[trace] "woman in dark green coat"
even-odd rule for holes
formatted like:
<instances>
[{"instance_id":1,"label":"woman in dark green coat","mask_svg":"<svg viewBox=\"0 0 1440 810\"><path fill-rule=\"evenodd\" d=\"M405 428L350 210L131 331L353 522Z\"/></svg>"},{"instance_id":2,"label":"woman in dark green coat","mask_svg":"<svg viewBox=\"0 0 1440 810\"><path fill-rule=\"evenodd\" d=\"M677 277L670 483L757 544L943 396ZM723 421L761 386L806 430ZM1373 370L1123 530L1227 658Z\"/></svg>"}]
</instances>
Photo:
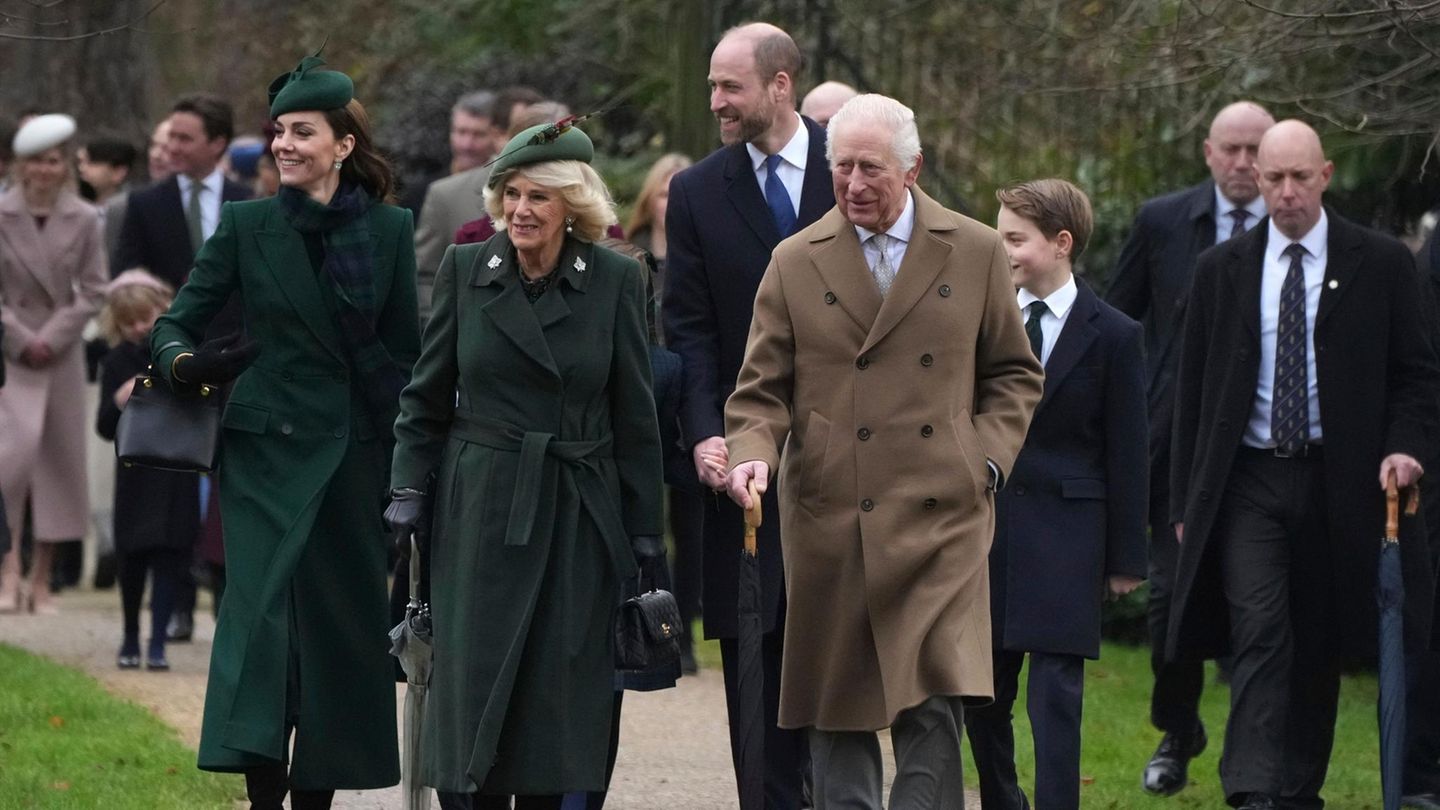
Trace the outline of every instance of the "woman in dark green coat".
<instances>
[{"instance_id":1,"label":"woman in dark green coat","mask_svg":"<svg viewBox=\"0 0 1440 810\"><path fill-rule=\"evenodd\" d=\"M399 781L392 660L387 654L386 540L382 518L397 401L419 348L411 214L380 202L392 189L392 174L371 143L368 121L343 73L315 69L324 62L313 56L271 86L271 111L278 132L272 146L283 184L276 198L224 205L217 230L199 252L192 274L151 334L152 364L177 390L235 380L223 417L220 487L228 579L214 640L199 755L201 769L244 772L253 808L279 808L288 788L293 808L328 807L334 789L380 788ZM234 293L242 302L246 335L198 344L209 322ZM286 755L291 730L296 737L287 782Z\"/></svg>"},{"instance_id":2,"label":"woman in dark green coat","mask_svg":"<svg viewBox=\"0 0 1440 810\"><path fill-rule=\"evenodd\" d=\"M435 658L423 747L422 781L443 791L476 793L476 808L503 807L559 808L563 793L604 789L614 679L612 622L622 581L660 551L662 470L645 329L645 279L639 263L593 244L615 218L607 190L589 164L594 147L579 129L555 124L529 128L510 141L494 164L485 199L499 232L485 243L449 247L437 274L433 308L413 381L402 395L392 479L395 489L386 517L399 527L414 526L428 474L438 473L431 566Z\"/></svg>"}]
</instances>

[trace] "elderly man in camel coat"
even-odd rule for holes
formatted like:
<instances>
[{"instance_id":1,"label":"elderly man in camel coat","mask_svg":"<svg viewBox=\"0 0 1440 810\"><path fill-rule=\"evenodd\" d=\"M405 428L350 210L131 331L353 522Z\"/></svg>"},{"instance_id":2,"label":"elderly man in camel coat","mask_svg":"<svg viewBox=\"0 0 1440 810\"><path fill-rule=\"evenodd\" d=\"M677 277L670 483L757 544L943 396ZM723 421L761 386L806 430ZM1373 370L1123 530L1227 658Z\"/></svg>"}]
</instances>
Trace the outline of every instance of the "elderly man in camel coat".
<instances>
[{"instance_id":1,"label":"elderly man in camel coat","mask_svg":"<svg viewBox=\"0 0 1440 810\"><path fill-rule=\"evenodd\" d=\"M1017 311L1005 253L996 231L938 205L914 185L922 162L913 112L892 98L864 94L847 103L829 123L829 155L837 208L778 246L758 291L745 362L726 410L730 497L749 507L748 482L763 491L778 468L788 603L779 725L810 730L816 807L881 807L881 760L875 730L890 727L898 769L889 799L891 808L962 808L959 729L963 702L990 700L992 687L987 555L993 538L993 493L1018 453L1044 381Z\"/></svg>"}]
</instances>

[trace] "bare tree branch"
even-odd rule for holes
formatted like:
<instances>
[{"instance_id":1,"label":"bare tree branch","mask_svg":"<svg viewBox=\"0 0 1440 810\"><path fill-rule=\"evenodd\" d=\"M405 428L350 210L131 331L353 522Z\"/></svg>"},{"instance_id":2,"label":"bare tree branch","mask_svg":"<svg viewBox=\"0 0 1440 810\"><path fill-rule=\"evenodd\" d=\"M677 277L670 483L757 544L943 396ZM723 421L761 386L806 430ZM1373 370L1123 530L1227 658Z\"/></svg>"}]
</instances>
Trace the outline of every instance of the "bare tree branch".
<instances>
[{"instance_id":1,"label":"bare tree branch","mask_svg":"<svg viewBox=\"0 0 1440 810\"><path fill-rule=\"evenodd\" d=\"M66 42L77 41L113 33L133 28L148 18L161 6L165 4L168 0L157 0L145 13L126 23L109 28L72 35L55 36L16 34L0 31L0 39L58 42ZM51 5L57 4L61 0L54 0Z\"/></svg>"}]
</instances>

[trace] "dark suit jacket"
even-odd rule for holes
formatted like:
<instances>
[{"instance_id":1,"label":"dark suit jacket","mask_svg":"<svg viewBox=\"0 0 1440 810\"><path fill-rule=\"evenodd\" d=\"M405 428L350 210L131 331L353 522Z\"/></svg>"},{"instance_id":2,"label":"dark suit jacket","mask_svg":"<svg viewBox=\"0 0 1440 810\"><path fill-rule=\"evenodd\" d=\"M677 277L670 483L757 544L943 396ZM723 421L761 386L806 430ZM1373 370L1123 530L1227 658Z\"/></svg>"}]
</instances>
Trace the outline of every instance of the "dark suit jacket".
<instances>
[{"instance_id":1,"label":"dark suit jacket","mask_svg":"<svg viewBox=\"0 0 1440 810\"><path fill-rule=\"evenodd\" d=\"M1146 574L1145 531L1148 496L1145 397L1140 325L1103 302L1078 278L1078 295L1045 368L1044 392L1005 488L996 495L996 532L989 556L993 630L997 649L1098 657L1105 576Z\"/></svg>"},{"instance_id":2,"label":"dark suit jacket","mask_svg":"<svg viewBox=\"0 0 1440 810\"><path fill-rule=\"evenodd\" d=\"M1308 621L1332 621L1336 646L1345 657L1374 656L1378 622L1374 592L1379 537L1383 534L1384 502L1378 481L1379 463L1391 452L1427 459L1437 418L1435 394L1440 377L1423 318L1423 296L1410 252L1396 240L1356 225L1329 211L1328 260L1313 335L1323 433L1327 539L1335 603L1332 617L1307 617ZM1253 403L1259 370L1259 307L1262 264L1268 236L1268 218L1243 236L1219 245L1201 255L1187 305L1177 389L1171 488L1171 520L1185 523L1166 653L1220 654L1228 645L1228 622L1215 551L1216 517ZM1410 644L1427 638L1433 590L1423 535L1401 543L1407 598L1405 629Z\"/></svg>"},{"instance_id":3,"label":"dark suit jacket","mask_svg":"<svg viewBox=\"0 0 1440 810\"><path fill-rule=\"evenodd\" d=\"M1145 382L1149 409L1152 463L1163 464L1168 457L1174 400L1173 387L1185 298L1198 255L1215 244L1215 184L1209 181L1147 201L1140 210L1116 265L1105 300L1124 314L1144 324Z\"/></svg>"},{"instance_id":4,"label":"dark suit jacket","mask_svg":"<svg viewBox=\"0 0 1440 810\"><path fill-rule=\"evenodd\" d=\"M686 448L705 438L724 435L723 405L734 388L744 354L758 286L780 237L757 181L744 144L724 147L672 178L667 213L667 279L662 314L668 347L683 358L685 386L680 408L681 431ZM722 497L705 516L704 618L707 637L733 637L736 632L736 578L743 527L742 512ZM757 536L764 600L762 622L767 631L774 626L783 581L776 488L773 483L764 500L765 521ZM835 204L825 152L825 129L803 118L811 139L795 231L816 221Z\"/></svg>"},{"instance_id":5,"label":"dark suit jacket","mask_svg":"<svg viewBox=\"0 0 1440 810\"><path fill-rule=\"evenodd\" d=\"M191 245L177 178L171 177L130 194L116 251L111 266L113 276L133 267L143 267L178 290L189 276L198 247ZM250 189L226 179L222 192L222 203L250 199Z\"/></svg>"}]
</instances>

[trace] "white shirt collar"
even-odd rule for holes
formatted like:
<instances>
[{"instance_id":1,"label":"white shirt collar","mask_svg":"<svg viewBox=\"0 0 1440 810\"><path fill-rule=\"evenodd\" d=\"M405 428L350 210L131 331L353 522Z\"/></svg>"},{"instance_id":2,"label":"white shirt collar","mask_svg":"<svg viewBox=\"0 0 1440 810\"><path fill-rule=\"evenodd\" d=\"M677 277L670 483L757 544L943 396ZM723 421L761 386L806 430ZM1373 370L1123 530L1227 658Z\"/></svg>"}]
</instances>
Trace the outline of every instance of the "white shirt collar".
<instances>
[{"instance_id":1,"label":"white shirt collar","mask_svg":"<svg viewBox=\"0 0 1440 810\"><path fill-rule=\"evenodd\" d=\"M1266 255L1267 262L1280 261L1285 249L1293 242L1297 242L1303 246L1312 259L1326 259L1328 240L1328 217L1322 207L1319 220L1300 240L1293 240L1279 231L1272 218L1268 224Z\"/></svg>"},{"instance_id":2,"label":"white shirt collar","mask_svg":"<svg viewBox=\"0 0 1440 810\"><path fill-rule=\"evenodd\" d=\"M223 186L223 170L217 165L212 172L199 181L204 189L208 191L217 191ZM191 184L197 181L184 174L176 174L182 197L190 194Z\"/></svg>"},{"instance_id":3,"label":"white shirt collar","mask_svg":"<svg viewBox=\"0 0 1440 810\"><path fill-rule=\"evenodd\" d=\"M1066 282L1044 299L1039 298L1025 288L1020 288L1017 293L1017 301L1022 311L1036 301L1043 300L1049 312L1062 321L1066 316L1078 297L1078 290L1073 271Z\"/></svg>"},{"instance_id":4,"label":"white shirt collar","mask_svg":"<svg viewBox=\"0 0 1440 810\"><path fill-rule=\"evenodd\" d=\"M908 245L913 232L915 218L913 193L907 187L905 207L898 218L885 233L889 236ZM876 233L856 224L855 228L862 246Z\"/></svg>"},{"instance_id":5,"label":"white shirt collar","mask_svg":"<svg viewBox=\"0 0 1440 810\"><path fill-rule=\"evenodd\" d=\"M1216 185L1214 190L1216 218L1217 223L1228 223L1230 212L1242 207L1227 198ZM1243 208L1248 214L1257 221L1266 215L1267 209L1263 196L1257 195L1253 200L1246 204Z\"/></svg>"},{"instance_id":6,"label":"white shirt collar","mask_svg":"<svg viewBox=\"0 0 1440 810\"><path fill-rule=\"evenodd\" d=\"M789 164L802 171L806 171L810 140L809 130L798 113L794 113L798 124L797 130L790 140L778 153L784 162ZM758 172L765 162L768 156L760 150L752 143L746 142L746 148L752 162L752 169Z\"/></svg>"}]
</instances>

